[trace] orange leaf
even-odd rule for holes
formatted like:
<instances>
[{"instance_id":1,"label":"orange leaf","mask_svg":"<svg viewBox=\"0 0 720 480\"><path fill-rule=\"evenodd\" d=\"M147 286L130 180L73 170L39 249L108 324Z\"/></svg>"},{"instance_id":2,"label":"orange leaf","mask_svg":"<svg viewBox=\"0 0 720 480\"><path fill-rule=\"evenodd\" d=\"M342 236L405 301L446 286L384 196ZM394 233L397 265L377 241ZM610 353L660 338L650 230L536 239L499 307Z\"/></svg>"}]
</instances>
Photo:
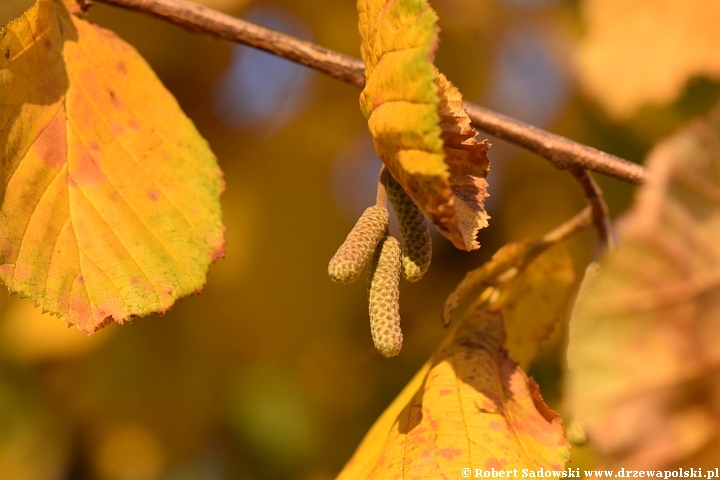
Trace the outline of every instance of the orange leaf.
<instances>
[{"instance_id":1,"label":"orange leaf","mask_svg":"<svg viewBox=\"0 0 720 480\"><path fill-rule=\"evenodd\" d=\"M31 298L35 303L89 334L113 320L120 322L129 317L167 310L178 298L202 290L209 262L223 255L224 237L218 198L223 188L222 175L208 146L138 53L115 35L70 14L61 0L39 0L29 11L3 29L0 47L0 140L3 161L0 167L0 196L0 278L11 291Z\"/></svg>"},{"instance_id":2,"label":"orange leaf","mask_svg":"<svg viewBox=\"0 0 720 480\"><path fill-rule=\"evenodd\" d=\"M337 480L423 478L457 478L463 468L479 469L563 469L569 457L569 446L564 437L560 417L544 404L536 384L510 359L502 346L505 336L500 313L476 310L453 328L431 359L374 425Z\"/></svg>"}]
</instances>

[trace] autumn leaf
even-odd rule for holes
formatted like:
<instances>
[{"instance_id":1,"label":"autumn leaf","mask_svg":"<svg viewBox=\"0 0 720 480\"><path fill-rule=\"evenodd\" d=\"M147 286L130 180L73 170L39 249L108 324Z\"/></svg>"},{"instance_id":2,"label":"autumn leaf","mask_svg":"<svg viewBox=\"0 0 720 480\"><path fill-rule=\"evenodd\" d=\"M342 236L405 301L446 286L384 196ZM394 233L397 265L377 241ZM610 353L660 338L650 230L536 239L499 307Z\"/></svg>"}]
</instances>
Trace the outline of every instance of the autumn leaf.
<instances>
[{"instance_id":1,"label":"autumn leaf","mask_svg":"<svg viewBox=\"0 0 720 480\"><path fill-rule=\"evenodd\" d=\"M484 209L484 200L488 196L486 177L490 168L486 153L490 146L486 141L478 142L462 103L461 94L432 64L438 41L437 15L425 0L390 2L386 0L357 0L360 16L361 52L366 65L366 85L360 97L361 110L367 119L377 153L393 176L436 227L459 248L466 250L479 248L476 236L479 229L487 226L488 216Z\"/></svg>"},{"instance_id":2,"label":"autumn leaf","mask_svg":"<svg viewBox=\"0 0 720 480\"><path fill-rule=\"evenodd\" d=\"M579 45L578 56L579 78L585 90L616 118L622 119L632 116L641 106L671 102L680 95L688 80L697 76L707 76L716 80L720 79L720 58L717 54L717 46L720 41L720 2L699 0L635 0L631 2L623 0L584 0L584 11L587 24L587 34Z\"/></svg>"},{"instance_id":3,"label":"autumn leaf","mask_svg":"<svg viewBox=\"0 0 720 480\"><path fill-rule=\"evenodd\" d=\"M490 260L475 270L471 270L446 300L443 315L444 323L449 323L455 309L461 301L476 291L480 291L470 311L481 308L502 313L507 334L505 346L512 360L527 368L535 358L544 340L550 335L564 315L570 302L574 281L572 259L563 244L543 241L531 242L525 240L509 243L497 251Z\"/></svg>"},{"instance_id":4,"label":"autumn leaf","mask_svg":"<svg viewBox=\"0 0 720 480\"><path fill-rule=\"evenodd\" d=\"M568 401L574 415L585 422L590 441L611 467L663 468L683 464L695 467L716 467L720 452L718 429L720 423L720 273L720 112L716 111L709 119L697 121L659 144L651 153L647 163L654 181L641 188L633 208L622 222L623 227L618 248L604 258L586 286L573 314L568 359L570 370L567 383ZM691 456L704 452L716 463L690 460Z\"/></svg>"},{"instance_id":5,"label":"autumn leaf","mask_svg":"<svg viewBox=\"0 0 720 480\"><path fill-rule=\"evenodd\" d=\"M115 35L69 13L76 7L72 0L39 0L29 11L3 29L0 44L0 136L2 155L0 169L0 278L11 291L32 299L38 305L89 334L114 320L120 323L131 316L167 311L178 298L202 290L209 262L223 255L224 236L218 199L223 187L222 175L208 146L139 54Z\"/></svg>"},{"instance_id":6,"label":"autumn leaf","mask_svg":"<svg viewBox=\"0 0 720 480\"><path fill-rule=\"evenodd\" d=\"M503 347L504 333L501 313L477 309L456 325L439 347L432 358L374 425L340 475L337 480L423 478L456 478L463 468L480 469L563 469L569 457L569 445L565 442L560 417L545 405L535 384L507 355Z\"/></svg>"}]
</instances>

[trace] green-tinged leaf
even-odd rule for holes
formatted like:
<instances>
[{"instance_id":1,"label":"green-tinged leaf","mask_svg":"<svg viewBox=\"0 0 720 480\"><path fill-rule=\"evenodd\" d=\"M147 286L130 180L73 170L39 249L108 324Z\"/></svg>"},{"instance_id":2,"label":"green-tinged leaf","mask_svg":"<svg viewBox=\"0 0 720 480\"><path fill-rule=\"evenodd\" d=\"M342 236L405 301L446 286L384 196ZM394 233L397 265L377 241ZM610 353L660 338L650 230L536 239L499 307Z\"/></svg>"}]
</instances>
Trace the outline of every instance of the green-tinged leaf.
<instances>
[{"instance_id":1,"label":"green-tinged leaf","mask_svg":"<svg viewBox=\"0 0 720 480\"><path fill-rule=\"evenodd\" d=\"M426 365L380 418L339 476L337 480L425 478L456 478L463 468L490 470L519 468L562 470L569 457L569 446L565 440L560 418L544 404L536 385L507 355L503 347L504 337L502 315L480 309L473 312L455 326Z\"/></svg>"},{"instance_id":2,"label":"green-tinged leaf","mask_svg":"<svg viewBox=\"0 0 720 480\"><path fill-rule=\"evenodd\" d=\"M716 112L710 119L696 122L658 145L649 156L648 165L654 181L640 188L634 207L624 220L619 246L602 260L595 278L590 281L573 314L569 353L568 398L573 415L585 422L590 441L610 466L632 468L664 468L683 464L695 467L715 467L720 451L717 429L720 422L720 233L720 118ZM705 461L692 456L704 451Z\"/></svg>"},{"instance_id":3,"label":"green-tinged leaf","mask_svg":"<svg viewBox=\"0 0 720 480\"><path fill-rule=\"evenodd\" d=\"M366 85L360 97L361 110L368 120L377 153L393 176L442 233L460 249L471 250L479 247L476 237L477 231L487 225L488 216L484 209L484 201L488 194L485 178L490 170L486 152L490 145L486 142L477 142L469 118L463 108L461 94L432 64L438 41L437 16L426 0L357 0L360 17L361 52L366 65Z\"/></svg>"},{"instance_id":4,"label":"green-tinged leaf","mask_svg":"<svg viewBox=\"0 0 720 480\"><path fill-rule=\"evenodd\" d=\"M202 289L209 264L225 252L219 200L223 185L222 174L209 147L139 54L115 35L69 13L78 7L73 0L39 0L28 12L2 29L0 44L0 141L2 162L0 166L0 278L11 291L32 299L38 305L89 334L114 320L120 322L132 316L167 311L177 299Z\"/></svg>"}]
</instances>

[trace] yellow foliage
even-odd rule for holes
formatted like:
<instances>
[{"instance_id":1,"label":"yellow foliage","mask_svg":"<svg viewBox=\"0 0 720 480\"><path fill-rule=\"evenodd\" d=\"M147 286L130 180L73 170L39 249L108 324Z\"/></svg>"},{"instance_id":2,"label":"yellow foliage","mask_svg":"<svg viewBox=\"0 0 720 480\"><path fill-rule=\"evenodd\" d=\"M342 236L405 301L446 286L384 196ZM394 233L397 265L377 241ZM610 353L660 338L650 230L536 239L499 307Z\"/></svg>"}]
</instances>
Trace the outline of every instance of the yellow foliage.
<instances>
[{"instance_id":1,"label":"yellow foliage","mask_svg":"<svg viewBox=\"0 0 720 480\"><path fill-rule=\"evenodd\" d=\"M569 445L565 440L560 417L545 405L535 384L508 356L502 345L505 337L501 314L478 309L472 312L454 327L429 361L378 420L339 476L337 480L423 478L456 478L463 468L480 469L563 469L569 457Z\"/></svg>"},{"instance_id":2,"label":"yellow foliage","mask_svg":"<svg viewBox=\"0 0 720 480\"><path fill-rule=\"evenodd\" d=\"M671 102L678 97L689 79L696 76L707 76L720 80L720 58L717 54L717 46L720 41L720 2L701 0L585 0L584 7L588 31L579 48L578 62L580 81L591 96L595 97L604 108L616 118L628 118L644 105Z\"/></svg>"},{"instance_id":3,"label":"yellow foliage","mask_svg":"<svg viewBox=\"0 0 720 480\"><path fill-rule=\"evenodd\" d=\"M490 260L478 268L469 272L446 301L443 314L444 323L449 323L453 312L460 302L474 291L480 290L479 296L469 311L481 308L502 313L507 333L505 345L511 359L525 368L529 366L539 350L543 341L550 335L563 316L569 304L575 277L571 258L563 244L541 241L536 242L516 241L504 246L496 252Z\"/></svg>"},{"instance_id":4,"label":"yellow foliage","mask_svg":"<svg viewBox=\"0 0 720 480\"><path fill-rule=\"evenodd\" d=\"M60 0L39 0L29 11L3 29L0 44L0 143L2 150L0 185L3 200L0 214L0 277L10 290L32 299L38 305L89 334L113 320L120 322L134 315L166 311L177 299L202 289L209 263L224 254L219 198L223 186L222 175L208 146L138 53L116 36L71 14Z\"/></svg>"}]
</instances>

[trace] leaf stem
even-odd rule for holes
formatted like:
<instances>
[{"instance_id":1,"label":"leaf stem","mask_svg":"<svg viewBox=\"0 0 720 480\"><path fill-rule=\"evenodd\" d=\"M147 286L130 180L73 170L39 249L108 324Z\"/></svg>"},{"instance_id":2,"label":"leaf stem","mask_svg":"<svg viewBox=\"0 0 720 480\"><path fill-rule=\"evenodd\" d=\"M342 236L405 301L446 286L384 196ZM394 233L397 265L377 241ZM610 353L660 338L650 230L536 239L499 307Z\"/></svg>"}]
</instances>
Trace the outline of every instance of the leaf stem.
<instances>
[{"instance_id":1,"label":"leaf stem","mask_svg":"<svg viewBox=\"0 0 720 480\"><path fill-rule=\"evenodd\" d=\"M593 221L592 207L588 206L571 218L562 224L546 234L536 243L541 244L553 244L565 240L581 230L588 227Z\"/></svg>"},{"instance_id":2,"label":"leaf stem","mask_svg":"<svg viewBox=\"0 0 720 480\"><path fill-rule=\"evenodd\" d=\"M577 167L567 168L581 186L591 208L593 222L597 231L601 245L611 249L615 247L615 242L613 234L607 206L601 189L586 169Z\"/></svg>"},{"instance_id":3,"label":"leaf stem","mask_svg":"<svg viewBox=\"0 0 720 480\"><path fill-rule=\"evenodd\" d=\"M387 203L387 185L389 172L385 166L383 165L379 173L377 186L376 205L379 206L386 207Z\"/></svg>"},{"instance_id":4,"label":"leaf stem","mask_svg":"<svg viewBox=\"0 0 720 480\"><path fill-rule=\"evenodd\" d=\"M195 33L205 33L231 41L248 45L304 65L362 89L365 83L364 71L365 67L362 61L317 45L184 0L95 0L98 2L144 13L175 24ZM474 125L478 128L508 142L537 154L562 170L573 166L586 168L632 184L643 184L650 178L645 167L511 118L475 104L464 102L465 107Z\"/></svg>"}]
</instances>

